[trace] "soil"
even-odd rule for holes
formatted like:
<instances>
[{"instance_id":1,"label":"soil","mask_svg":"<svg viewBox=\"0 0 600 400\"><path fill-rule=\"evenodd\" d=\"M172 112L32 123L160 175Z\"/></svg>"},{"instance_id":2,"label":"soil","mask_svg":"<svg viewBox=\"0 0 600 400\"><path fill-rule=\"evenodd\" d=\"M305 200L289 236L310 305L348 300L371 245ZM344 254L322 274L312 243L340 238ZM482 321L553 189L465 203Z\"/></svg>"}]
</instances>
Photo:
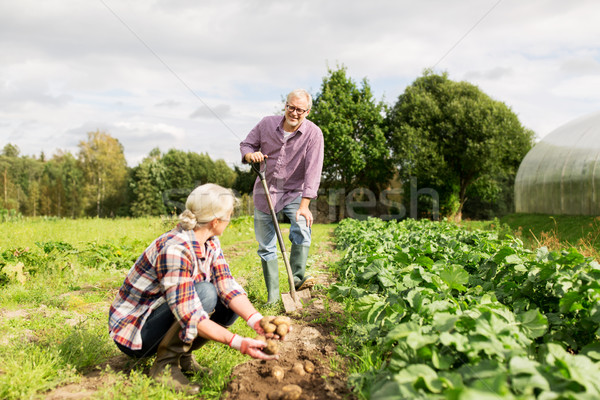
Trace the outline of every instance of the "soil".
<instances>
[{"instance_id":1,"label":"soil","mask_svg":"<svg viewBox=\"0 0 600 400\"><path fill-rule=\"evenodd\" d=\"M292 330L280 345L278 360L265 361L261 360L253 360L235 367L232 374L233 378L222 395L222 399L268 399L267 395L275 389L292 384L297 385L303 390L300 399L350 399L354 398L347 386L345 362L336 351L335 339L332 333L335 329L333 320L337 313L332 310L327 313L329 320L323 320L325 310L322 299L316 298L313 303L305 307L302 313L291 317L294 321ZM303 364L307 361L312 362L315 367L314 372L302 376L292 371L293 365L299 362ZM279 382L271 373L274 366L281 366L285 373L283 380Z\"/></svg>"},{"instance_id":2,"label":"soil","mask_svg":"<svg viewBox=\"0 0 600 400\"><path fill-rule=\"evenodd\" d=\"M302 390L301 400L318 399L352 399L356 398L348 388L347 381L346 361L337 353L335 338L339 319L343 312L338 304L327 300L323 289L329 286L332 280L330 274L325 271L328 264L334 260L332 243L320 243L320 248L313 251L315 261L309 271L316 279L316 287L321 290L311 290L311 302L292 314L287 314L293 319L292 330L280 344L278 360L251 360L234 368L231 381L220 398L228 400L267 399L268 394L287 385L298 385ZM292 371L293 364L300 362L304 364L308 360L316 366L314 372L300 376ZM279 381L270 374L274 366L281 366L285 373L283 380Z\"/></svg>"}]
</instances>

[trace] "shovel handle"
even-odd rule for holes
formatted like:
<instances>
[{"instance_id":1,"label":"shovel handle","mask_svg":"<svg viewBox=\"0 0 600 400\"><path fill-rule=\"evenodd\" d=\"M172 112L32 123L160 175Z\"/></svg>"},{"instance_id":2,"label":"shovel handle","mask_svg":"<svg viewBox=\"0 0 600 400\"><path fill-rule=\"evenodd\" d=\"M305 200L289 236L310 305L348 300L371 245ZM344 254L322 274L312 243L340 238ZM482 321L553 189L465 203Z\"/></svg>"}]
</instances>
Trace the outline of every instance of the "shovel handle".
<instances>
[{"instance_id":1,"label":"shovel handle","mask_svg":"<svg viewBox=\"0 0 600 400\"><path fill-rule=\"evenodd\" d=\"M260 162L258 163L252 163L250 164L252 169L256 172L262 182L263 181L265 180L266 166L266 162ZM261 169L261 165L264 165L263 169L262 167Z\"/></svg>"}]
</instances>

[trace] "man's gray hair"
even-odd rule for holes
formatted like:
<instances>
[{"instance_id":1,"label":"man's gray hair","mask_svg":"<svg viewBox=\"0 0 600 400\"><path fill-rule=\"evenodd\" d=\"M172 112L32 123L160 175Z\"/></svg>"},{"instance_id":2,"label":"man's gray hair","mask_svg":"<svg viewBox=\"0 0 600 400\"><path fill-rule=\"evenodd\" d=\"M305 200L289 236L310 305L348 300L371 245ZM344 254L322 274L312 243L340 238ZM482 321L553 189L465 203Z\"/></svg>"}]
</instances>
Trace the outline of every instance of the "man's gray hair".
<instances>
[{"instance_id":1,"label":"man's gray hair","mask_svg":"<svg viewBox=\"0 0 600 400\"><path fill-rule=\"evenodd\" d=\"M302 89L296 89L289 93L286 100L289 102L291 98L301 98L303 97L307 99L308 103L308 110L312 109L312 96L306 90Z\"/></svg>"}]
</instances>

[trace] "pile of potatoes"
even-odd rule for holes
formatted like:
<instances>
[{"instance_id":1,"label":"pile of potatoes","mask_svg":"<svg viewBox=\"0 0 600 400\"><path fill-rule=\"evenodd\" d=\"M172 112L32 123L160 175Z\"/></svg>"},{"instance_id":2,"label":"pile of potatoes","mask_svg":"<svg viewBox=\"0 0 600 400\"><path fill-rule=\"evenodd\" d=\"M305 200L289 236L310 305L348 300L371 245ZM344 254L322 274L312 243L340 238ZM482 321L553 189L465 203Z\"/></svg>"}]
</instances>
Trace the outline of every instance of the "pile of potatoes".
<instances>
[{"instance_id":1,"label":"pile of potatoes","mask_svg":"<svg viewBox=\"0 0 600 400\"><path fill-rule=\"evenodd\" d=\"M283 338L288 334L291 323L290 317L282 316L264 316L260 322L260 325L266 334L276 334ZM268 339L259 336L257 339L264 341L268 344L263 351L267 354L274 355L272 354L277 354L279 350L279 346L277 341Z\"/></svg>"}]
</instances>

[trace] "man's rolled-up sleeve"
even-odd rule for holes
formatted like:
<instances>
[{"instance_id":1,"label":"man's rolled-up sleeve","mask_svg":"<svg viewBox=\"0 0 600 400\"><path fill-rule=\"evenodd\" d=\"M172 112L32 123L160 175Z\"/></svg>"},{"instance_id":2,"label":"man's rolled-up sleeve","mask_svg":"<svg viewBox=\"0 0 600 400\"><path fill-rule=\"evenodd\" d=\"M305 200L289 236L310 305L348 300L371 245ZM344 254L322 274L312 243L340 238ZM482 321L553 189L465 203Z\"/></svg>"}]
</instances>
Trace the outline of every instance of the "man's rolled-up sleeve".
<instances>
[{"instance_id":1,"label":"man's rolled-up sleeve","mask_svg":"<svg viewBox=\"0 0 600 400\"><path fill-rule=\"evenodd\" d=\"M318 133L310 144L306 152L305 173L305 179L302 197L311 199L316 198L320 184L323 165L324 153L324 143L323 136L320 129Z\"/></svg>"},{"instance_id":2,"label":"man's rolled-up sleeve","mask_svg":"<svg viewBox=\"0 0 600 400\"><path fill-rule=\"evenodd\" d=\"M262 119L249 133L245 139L245 140L240 143L240 150L242 158L242 162L246 164L245 155L247 154L255 152L260 150L261 136L260 132L261 128L260 126L262 122Z\"/></svg>"}]
</instances>

